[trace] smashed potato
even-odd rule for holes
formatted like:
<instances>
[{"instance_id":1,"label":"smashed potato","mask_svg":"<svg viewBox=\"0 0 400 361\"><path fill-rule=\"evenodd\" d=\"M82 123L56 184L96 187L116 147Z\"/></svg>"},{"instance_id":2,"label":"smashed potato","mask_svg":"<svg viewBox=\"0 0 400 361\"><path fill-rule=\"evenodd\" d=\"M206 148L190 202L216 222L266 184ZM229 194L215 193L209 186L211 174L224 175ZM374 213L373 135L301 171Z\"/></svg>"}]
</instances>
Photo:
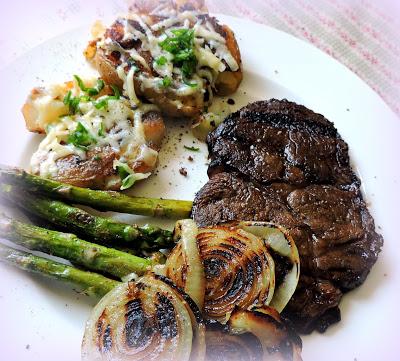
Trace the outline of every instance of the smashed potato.
<instances>
[{"instance_id":1,"label":"smashed potato","mask_svg":"<svg viewBox=\"0 0 400 361\"><path fill-rule=\"evenodd\" d=\"M240 52L234 34L228 26L222 25L214 18L208 15L203 1L136 1L129 14L116 20L111 26L107 28L92 41L88 45L85 55L108 83L117 85L136 104L143 98L157 105L165 115L176 117L196 117L211 103L214 95L229 95L236 91L243 78Z\"/></svg>"}]
</instances>

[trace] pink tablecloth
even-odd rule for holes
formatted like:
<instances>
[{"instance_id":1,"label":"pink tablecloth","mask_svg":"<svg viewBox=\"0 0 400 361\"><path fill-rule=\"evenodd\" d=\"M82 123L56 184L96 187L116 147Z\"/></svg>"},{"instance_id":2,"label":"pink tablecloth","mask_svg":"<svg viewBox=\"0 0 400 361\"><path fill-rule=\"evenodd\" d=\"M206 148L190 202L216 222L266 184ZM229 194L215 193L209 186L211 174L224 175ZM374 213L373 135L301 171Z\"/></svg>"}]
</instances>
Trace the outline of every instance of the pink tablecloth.
<instances>
[{"instance_id":1,"label":"pink tablecloth","mask_svg":"<svg viewBox=\"0 0 400 361\"><path fill-rule=\"evenodd\" d=\"M254 21L266 24L292 34L313 44L345 65L358 75L376 91L396 113L400 115L400 25L398 18L400 5L400 0L385 1L371 0L229 0L208 0L210 10L236 16L246 17Z\"/></svg>"},{"instance_id":2,"label":"pink tablecloth","mask_svg":"<svg viewBox=\"0 0 400 361\"><path fill-rule=\"evenodd\" d=\"M347 66L374 89L399 116L400 113L400 23L398 19L400 4L400 0L247 0L207 0L210 11L247 18L251 20L269 25L292 34L313 44ZM43 41L78 26L92 22L105 14L123 12L126 7L126 0L36 0L32 2L24 0L14 0L4 5L0 16L2 31L0 38L0 68L10 62L16 57Z\"/></svg>"}]
</instances>

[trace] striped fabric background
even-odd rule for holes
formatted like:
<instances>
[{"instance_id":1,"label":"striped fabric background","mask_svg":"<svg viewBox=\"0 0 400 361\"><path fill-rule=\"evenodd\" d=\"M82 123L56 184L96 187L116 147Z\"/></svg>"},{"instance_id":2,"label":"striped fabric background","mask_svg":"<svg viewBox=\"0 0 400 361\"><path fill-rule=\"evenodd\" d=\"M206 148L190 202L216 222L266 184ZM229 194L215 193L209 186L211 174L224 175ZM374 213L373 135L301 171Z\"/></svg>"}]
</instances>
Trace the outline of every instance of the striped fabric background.
<instances>
[{"instance_id":1,"label":"striped fabric background","mask_svg":"<svg viewBox=\"0 0 400 361\"><path fill-rule=\"evenodd\" d=\"M316 46L345 65L372 87L399 116L400 113L400 23L394 11L398 9L395 3L386 5L384 1L352 0L241 0L207 0L210 11L248 18L256 22L263 23L292 34Z\"/></svg>"},{"instance_id":2,"label":"striped fabric background","mask_svg":"<svg viewBox=\"0 0 400 361\"><path fill-rule=\"evenodd\" d=\"M348 67L374 89L400 117L400 0L205 0L211 12L232 15L268 25L292 34L313 44ZM2 7L0 14L0 21L7 33L0 34L0 68L39 43L79 26L86 25L108 14L123 12L131 0L35 0L34 6L30 6L27 12L27 0L13 0Z\"/></svg>"}]
</instances>

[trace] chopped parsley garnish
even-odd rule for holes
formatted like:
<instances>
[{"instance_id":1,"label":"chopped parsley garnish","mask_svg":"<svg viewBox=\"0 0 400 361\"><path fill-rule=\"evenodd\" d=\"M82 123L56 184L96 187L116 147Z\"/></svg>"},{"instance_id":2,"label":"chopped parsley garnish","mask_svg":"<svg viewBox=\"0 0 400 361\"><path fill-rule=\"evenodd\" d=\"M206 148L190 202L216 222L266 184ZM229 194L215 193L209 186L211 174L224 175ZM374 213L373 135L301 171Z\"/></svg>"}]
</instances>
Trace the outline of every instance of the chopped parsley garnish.
<instances>
[{"instance_id":1,"label":"chopped parsley garnish","mask_svg":"<svg viewBox=\"0 0 400 361\"><path fill-rule=\"evenodd\" d=\"M76 114L79 109L79 104L81 100L81 98L72 96L72 92L70 91L68 91L68 92L64 98L63 101L63 103L69 107L69 113L72 114Z\"/></svg>"},{"instance_id":2,"label":"chopped parsley garnish","mask_svg":"<svg viewBox=\"0 0 400 361\"><path fill-rule=\"evenodd\" d=\"M168 37L159 44L162 49L174 55L173 62L175 66L181 67L182 72L185 77L191 77L195 71L197 63L197 59L195 55L194 48L194 29L176 29L171 31L174 36Z\"/></svg>"},{"instance_id":3,"label":"chopped parsley garnish","mask_svg":"<svg viewBox=\"0 0 400 361\"><path fill-rule=\"evenodd\" d=\"M127 164L120 161L116 161L114 165L114 169L116 169L121 179L122 183L120 189L121 190L125 190L131 188L137 180L147 179L150 175L150 173L142 174L144 173L135 173Z\"/></svg>"},{"instance_id":4,"label":"chopped parsley garnish","mask_svg":"<svg viewBox=\"0 0 400 361\"><path fill-rule=\"evenodd\" d=\"M81 96L80 99L80 101L87 102L91 101L91 97L89 96Z\"/></svg>"},{"instance_id":5,"label":"chopped parsley garnish","mask_svg":"<svg viewBox=\"0 0 400 361\"><path fill-rule=\"evenodd\" d=\"M95 102L94 103L95 108L98 109L103 109L101 108L107 109L109 100L119 100L121 95L119 90L116 86L112 85L111 86L112 90L113 88L114 95L112 96L106 96L99 100Z\"/></svg>"},{"instance_id":6,"label":"chopped parsley garnish","mask_svg":"<svg viewBox=\"0 0 400 361\"><path fill-rule=\"evenodd\" d=\"M114 85L110 85L111 89L112 88L114 95L115 99L119 100L118 99L120 98L121 94L119 88Z\"/></svg>"},{"instance_id":7,"label":"chopped parsley garnish","mask_svg":"<svg viewBox=\"0 0 400 361\"><path fill-rule=\"evenodd\" d=\"M161 85L164 87L168 87L172 85L172 79L170 77L166 76L161 80Z\"/></svg>"},{"instance_id":8,"label":"chopped parsley garnish","mask_svg":"<svg viewBox=\"0 0 400 361\"><path fill-rule=\"evenodd\" d=\"M69 114L63 115L61 116L71 115L75 114L80 110L79 105L81 101L84 102L88 102L91 100L90 96L80 96L76 97L72 95L72 91L68 91L63 100L63 103L69 107Z\"/></svg>"},{"instance_id":9,"label":"chopped parsley garnish","mask_svg":"<svg viewBox=\"0 0 400 361\"><path fill-rule=\"evenodd\" d=\"M71 133L68 137L68 138L67 142L79 148L87 150L87 149L91 144L96 143L97 143L96 139L94 138L84 126L81 122L78 122L78 124L74 132Z\"/></svg>"},{"instance_id":10,"label":"chopped parsley garnish","mask_svg":"<svg viewBox=\"0 0 400 361\"><path fill-rule=\"evenodd\" d=\"M184 148L190 151L198 152L200 149L201 148L195 147L191 147L184 145Z\"/></svg>"},{"instance_id":11,"label":"chopped parsley garnish","mask_svg":"<svg viewBox=\"0 0 400 361\"><path fill-rule=\"evenodd\" d=\"M94 105L96 109L103 109L101 108L107 109L108 105L108 101L111 99L109 97L105 97L107 98L104 98L98 101L94 102Z\"/></svg>"},{"instance_id":12,"label":"chopped parsley garnish","mask_svg":"<svg viewBox=\"0 0 400 361\"><path fill-rule=\"evenodd\" d=\"M102 79L98 79L96 83L95 87L90 88L85 86L82 80L79 76L75 75L74 76L74 77L76 80L80 89L84 92L89 96L95 96L99 94L104 87L105 85L104 81Z\"/></svg>"},{"instance_id":13,"label":"chopped parsley garnish","mask_svg":"<svg viewBox=\"0 0 400 361\"><path fill-rule=\"evenodd\" d=\"M104 124L105 123L101 122L100 127L98 131L98 136L103 137L105 137L105 133Z\"/></svg>"},{"instance_id":14,"label":"chopped parsley garnish","mask_svg":"<svg viewBox=\"0 0 400 361\"><path fill-rule=\"evenodd\" d=\"M121 179L122 183L120 189L123 190L127 189L133 186L135 179L132 177L133 173L129 166L125 163L119 162L117 166L116 165L116 169Z\"/></svg>"},{"instance_id":15,"label":"chopped parsley garnish","mask_svg":"<svg viewBox=\"0 0 400 361\"><path fill-rule=\"evenodd\" d=\"M118 161L115 166L115 168L117 171L119 175L122 180L129 176L131 173L132 175L132 171L128 165L128 164L121 162Z\"/></svg>"},{"instance_id":16,"label":"chopped parsley garnish","mask_svg":"<svg viewBox=\"0 0 400 361\"><path fill-rule=\"evenodd\" d=\"M125 190L131 188L133 186L137 179L136 180L135 174L131 174L122 180L122 184L120 188L120 190Z\"/></svg>"},{"instance_id":17,"label":"chopped parsley garnish","mask_svg":"<svg viewBox=\"0 0 400 361\"><path fill-rule=\"evenodd\" d=\"M195 88L198 86L198 83L194 82L192 83L188 81L185 79L184 80L184 84L190 87Z\"/></svg>"},{"instance_id":18,"label":"chopped parsley garnish","mask_svg":"<svg viewBox=\"0 0 400 361\"><path fill-rule=\"evenodd\" d=\"M164 56L159 56L161 57L157 58L156 63L157 65L162 66L166 64L167 62L167 58Z\"/></svg>"}]
</instances>

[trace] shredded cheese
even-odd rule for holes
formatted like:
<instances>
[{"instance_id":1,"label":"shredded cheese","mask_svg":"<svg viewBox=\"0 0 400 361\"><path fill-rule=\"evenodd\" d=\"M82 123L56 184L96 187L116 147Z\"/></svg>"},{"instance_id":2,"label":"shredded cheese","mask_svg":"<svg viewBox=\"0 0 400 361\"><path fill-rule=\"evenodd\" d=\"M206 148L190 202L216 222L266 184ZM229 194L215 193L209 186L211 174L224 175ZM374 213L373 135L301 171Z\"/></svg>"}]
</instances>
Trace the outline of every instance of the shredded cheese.
<instances>
[{"instance_id":1,"label":"shredded cheese","mask_svg":"<svg viewBox=\"0 0 400 361\"><path fill-rule=\"evenodd\" d=\"M82 102L79 107L79 111L75 114L61 117L51 117L52 112L43 111L42 117L52 119L47 128L47 134L40 144L38 149L31 158L31 169L33 173L52 178L57 176L59 169L59 160L73 154L82 160L86 160L88 151L95 148L110 148L117 154L120 161L130 164L141 161L150 168L154 168L159 153L147 146L142 116L149 111L159 110L155 105L148 105L132 110L130 102L122 97L118 99L107 99L107 107L97 109L92 101ZM69 141L69 137L77 130L78 124L84 127L93 143L83 147L73 144ZM48 93L44 91L42 96L37 96L36 102L48 103L47 109L51 109L54 103L60 100L50 100ZM134 100L136 96L133 87L126 90L130 95L130 101ZM104 96L97 99L97 101L105 100L108 96ZM74 89L74 93L78 96L83 94ZM139 172L135 179L143 179ZM128 74L127 78L132 79L132 75Z\"/></svg>"},{"instance_id":2,"label":"shredded cheese","mask_svg":"<svg viewBox=\"0 0 400 361\"><path fill-rule=\"evenodd\" d=\"M139 105L141 101L137 98L134 86L134 74L136 70L136 68L135 67L131 67L127 75L126 76L124 68L125 64L121 64L117 69L117 73L120 78L123 82L123 86L129 98L135 105Z\"/></svg>"},{"instance_id":3,"label":"shredded cheese","mask_svg":"<svg viewBox=\"0 0 400 361\"><path fill-rule=\"evenodd\" d=\"M218 73L219 72L223 72L226 68L225 66L219 58L211 52L211 51L208 47L204 48L200 47L196 50L198 51L197 55L198 61L200 66L206 66L214 70Z\"/></svg>"},{"instance_id":4,"label":"shredded cheese","mask_svg":"<svg viewBox=\"0 0 400 361\"><path fill-rule=\"evenodd\" d=\"M124 25L124 39L141 39L141 51L149 52L154 60L152 65L154 72L136 72L132 70L133 65L126 74L128 59L142 65L149 71L149 65L137 49L119 49L121 56L122 63L117 70L119 77L123 80L125 92L134 104L140 104L134 90L134 78L141 82L141 90L154 89L158 94L167 90L162 86L163 80L167 77L173 80L167 91L178 96L192 95L196 93L200 96L206 91L212 90L219 73L229 70L234 71L239 70L239 65L227 47L225 38L215 30L210 21L203 17L203 13L196 11L185 11L181 13L160 6L153 11L162 19L154 23L154 18L133 13L117 20ZM191 28L194 30L194 51L197 61L195 72L189 79L185 78L179 66L175 64L173 55L160 47L160 43L168 37L174 36L174 30ZM103 39L99 44L106 52L110 52L114 49L112 44ZM195 79L199 86L191 87L187 85L188 80L192 81ZM141 27L140 31L135 28L132 21L138 23ZM156 64L160 57L164 58L162 64ZM168 10L168 15L159 15L164 12ZM197 81L203 78L207 81ZM183 107L180 102L178 108ZM174 104L173 100L169 101Z\"/></svg>"}]
</instances>

